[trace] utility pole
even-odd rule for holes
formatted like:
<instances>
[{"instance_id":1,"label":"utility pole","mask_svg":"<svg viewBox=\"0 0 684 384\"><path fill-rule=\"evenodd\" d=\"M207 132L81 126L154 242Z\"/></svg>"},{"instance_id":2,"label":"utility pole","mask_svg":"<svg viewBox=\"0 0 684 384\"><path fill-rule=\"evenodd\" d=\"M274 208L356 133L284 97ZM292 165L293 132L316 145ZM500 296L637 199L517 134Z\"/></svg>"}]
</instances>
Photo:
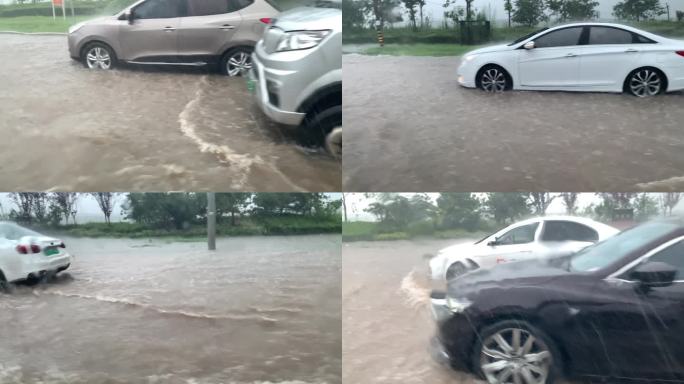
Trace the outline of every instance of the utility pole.
<instances>
[{"instance_id":1,"label":"utility pole","mask_svg":"<svg viewBox=\"0 0 684 384\"><path fill-rule=\"evenodd\" d=\"M207 209L207 220L208 242L208 250L216 250L216 208L215 193L209 192L207 195L207 200L208 204Z\"/></svg>"},{"instance_id":2,"label":"utility pole","mask_svg":"<svg viewBox=\"0 0 684 384\"><path fill-rule=\"evenodd\" d=\"M667 17L667 21L670 22L670 8L669 3L666 3Z\"/></svg>"},{"instance_id":3,"label":"utility pole","mask_svg":"<svg viewBox=\"0 0 684 384\"><path fill-rule=\"evenodd\" d=\"M74 5L73 2L75 0L70 0L70 4L71 14L72 17L75 17Z\"/></svg>"}]
</instances>

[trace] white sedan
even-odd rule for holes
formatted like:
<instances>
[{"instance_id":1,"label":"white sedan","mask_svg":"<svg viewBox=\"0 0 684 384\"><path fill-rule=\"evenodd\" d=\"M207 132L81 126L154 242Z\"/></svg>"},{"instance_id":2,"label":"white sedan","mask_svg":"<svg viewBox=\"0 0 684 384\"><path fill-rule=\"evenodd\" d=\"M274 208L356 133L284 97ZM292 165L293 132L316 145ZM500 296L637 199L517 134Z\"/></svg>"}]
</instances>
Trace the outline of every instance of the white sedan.
<instances>
[{"instance_id":1,"label":"white sedan","mask_svg":"<svg viewBox=\"0 0 684 384\"><path fill-rule=\"evenodd\" d=\"M0 290L7 290L11 283L22 280L30 280L39 278L48 273L56 273L67 269L72 261L72 257L65 249L65 245L61 240L45 236L10 222L0 222Z\"/></svg>"},{"instance_id":2,"label":"white sedan","mask_svg":"<svg viewBox=\"0 0 684 384\"><path fill-rule=\"evenodd\" d=\"M546 216L521 221L511 225L474 243L457 244L440 250L437 255L429 261L430 275L433 280L449 280L470 271L480 268L490 268L502 263L538 258L550 258L572 254L588 246L617 234L619 230L605 224L586 218L570 216Z\"/></svg>"},{"instance_id":3,"label":"white sedan","mask_svg":"<svg viewBox=\"0 0 684 384\"><path fill-rule=\"evenodd\" d=\"M464 55L457 73L458 81L462 86L472 88L478 87L491 93L511 89L526 90L590 91L605 92L627 92L640 97L654 96L660 93L684 89L684 41L670 39L624 25L603 23L576 23L538 30L507 45L490 46L472 51Z\"/></svg>"}]
</instances>

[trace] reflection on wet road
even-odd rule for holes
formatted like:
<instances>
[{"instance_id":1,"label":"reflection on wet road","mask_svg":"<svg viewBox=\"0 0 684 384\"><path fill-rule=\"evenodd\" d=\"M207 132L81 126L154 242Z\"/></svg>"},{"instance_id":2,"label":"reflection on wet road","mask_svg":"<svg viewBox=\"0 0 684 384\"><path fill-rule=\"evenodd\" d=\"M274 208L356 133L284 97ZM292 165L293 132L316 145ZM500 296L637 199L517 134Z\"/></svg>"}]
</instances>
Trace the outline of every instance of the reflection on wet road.
<instances>
[{"instance_id":1,"label":"reflection on wet road","mask_svg":"<svg viewBox=\"0 0 684 384\"><path fill-rule=\"evenodd\" d=\"M426 279L427 265L422 255L426 253L432 253L454 242L450 241L432 241L418 242L396 241L392 242L371 242L345 243L342 250L343 280L342 298L343 314L343 374L345 383L462 384L482 383L473 376L452 371L433 362L429 354L429 341L435 330L429 310L429 297L430 285Z\"/></svg>"},{"instance_id":2,"label":"reflection on wet road","mask_svg":"<svg viewBox=\"0 0 684 384\"><path fill-rule=\"evenodd\" d=\"M350 191L460 191L563 190L567 191L606 190L681 190L684 186L684 139L681 128L684 113L682 92L648 99L616 94L541 92L510 92L492 95L458 86L456 76L459 58L364 56L352 54L342 56L345 69L344 90L345 147L344 162L344 189Z\"/></svg>"},{"instance_id":3,"label":"reflection on wet road","mask_svg":"<svg viewBox=\"0 0 684 384\"><path fill-rule=\"evenodd\" d=\"M336 191L340 189L341 165L326 154L300 147L290 129L273 124L259 111L248 92L243 78L228 78L202 70L182 70L174 68L129 67L108 72L87 70L69 58L65 36L31 36L2 34L0 40L0 136L0 189L7 191L46 190L110 191L117 190L153 191L194 190L295 191L299 190Z\"/></svg>"},{"instance_id":4,"label":"reflection on wet road","mask_svg":"<svg viewBox=\"0 0 684 384\"><path fill-rule=\"evenodd\" d=\"M208 253L204 243L168 243L163 241L66 239L68 249L76 255L75 265L52 280L36 286L19 285L13 294L0 296L0 382L9 384L30 383L58 384L181 383L280 384L339 384L341 371L340 236L317 236L219 239L217 253Z\"/></svg>"}]
</instances>

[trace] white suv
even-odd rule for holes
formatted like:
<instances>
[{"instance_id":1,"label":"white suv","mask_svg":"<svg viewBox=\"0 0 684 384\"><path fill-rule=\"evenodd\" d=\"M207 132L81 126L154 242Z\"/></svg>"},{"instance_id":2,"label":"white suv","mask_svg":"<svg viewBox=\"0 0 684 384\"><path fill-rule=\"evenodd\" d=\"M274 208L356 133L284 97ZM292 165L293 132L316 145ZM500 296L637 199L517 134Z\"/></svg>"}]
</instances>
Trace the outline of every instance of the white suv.
<instances>
[{"instance_id":1,"label":"white suv","mask_svg":"<svg viewBox=\"0 0 684 384\"><path fill-rule=\"evenodd\" d=\"M72 261L72 257L65 249L65 244L61 240L45 236L10 222L0 222L0 291L6 291L10 289L11 283L22 280L32 280L37 279L49 273L55 273L68 269Z\"/></svg>"},{"instance_id":2,"label":"white suv","mask_svg":"<svg viewBox=\"0 0 684 384\"><path fill-rule=\"evenodd\" d=\"M342 62L341 58L342 30L342 20L341 1L322 1L311 7L301 7L282 13L266 30L262 38L257 44L252 57L253 67L250 73L250 88L254 88L256 101L265 114L275 121L287 125L300 127L309 145L324 144L333 156L341 158L342 150Z\"/></svg>"}]
</instances>

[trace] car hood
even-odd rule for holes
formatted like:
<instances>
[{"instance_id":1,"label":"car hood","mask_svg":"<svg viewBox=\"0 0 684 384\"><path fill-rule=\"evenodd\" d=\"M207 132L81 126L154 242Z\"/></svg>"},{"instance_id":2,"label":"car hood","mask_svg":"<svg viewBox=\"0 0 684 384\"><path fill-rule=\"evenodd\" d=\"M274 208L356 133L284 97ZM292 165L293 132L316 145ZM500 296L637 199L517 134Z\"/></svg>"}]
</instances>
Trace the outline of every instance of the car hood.
<instances>
[{"instance_id":1,"label":"car hood","mask_svg":"<svg viewBox=\"0 0 684 384\"><path fill-rule=\"evenodd\" d=\"M332 8L299 7L282 13L278 16L274 25L286 31L301 30L315 30L334 29L336 30L341 28L342 13L340 9Z\"/></svg>"},{"instance_id":2,"label":"car hood","mask_svg":"<svg viewBox=\"0 0 684 384\"><path fill-rule=\"evenodd\" d=\"M465 56L474 55L492 52L498 52L503 51L510 50L514 49L514 47L506 45L507 44L499 44L501 45L497 45L480 48L469 52L464 55Z\"/></svg>"},{"instance_id":3,"label":"car hood","mask_svg":"<svg viewBox=\"0 0 684 384\"><path fill-rule=\"evenodd\" d=\"M548 260L531 260L507 263L488 269L479 269L468 273L460 278L449 281L447 285L447 291L450 296L454 297L465 296L489 288L504 288L528 285L539 285L546 284L555 279L570 274L565 266L569 257L562 257Z\"/></svg>"}]
</instances>

